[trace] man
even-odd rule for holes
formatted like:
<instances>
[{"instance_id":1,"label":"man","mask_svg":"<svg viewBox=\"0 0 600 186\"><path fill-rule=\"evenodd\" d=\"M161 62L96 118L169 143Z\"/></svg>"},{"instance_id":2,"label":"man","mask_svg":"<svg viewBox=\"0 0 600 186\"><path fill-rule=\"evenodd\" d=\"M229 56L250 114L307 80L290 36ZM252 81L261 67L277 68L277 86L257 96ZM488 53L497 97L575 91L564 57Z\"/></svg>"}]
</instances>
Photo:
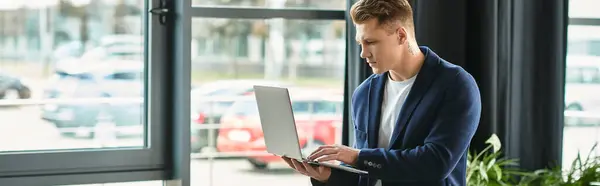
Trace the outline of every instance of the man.
<instances>
[{"instance_id":1,"label":"man","mask_svg":"<svg viewBox=\"0 0 600 186\"><path fill-rule=\"evenodd\" d=\"M406 0L360 0L352 6L350 14L357 31L356 36L358 43L362 46L361 57L367 61L374 73L356 88L352 98L351 118L354 124L355 143L354 148L338 145L328 145L320 147L307 158L311 160L322 161L336 160L343 163L369 172L368 176L320 166L311 166L306 162L300 162L283 157L286 162L298 172L311 177L311 181L314 186L348 186L445 185L466 185L467 149L478 126L481 110L480 94L477 85L472 76L463 69L442 59L427 47L419 47L416 41L411 7Z\"/></svg>"}]
</instances>

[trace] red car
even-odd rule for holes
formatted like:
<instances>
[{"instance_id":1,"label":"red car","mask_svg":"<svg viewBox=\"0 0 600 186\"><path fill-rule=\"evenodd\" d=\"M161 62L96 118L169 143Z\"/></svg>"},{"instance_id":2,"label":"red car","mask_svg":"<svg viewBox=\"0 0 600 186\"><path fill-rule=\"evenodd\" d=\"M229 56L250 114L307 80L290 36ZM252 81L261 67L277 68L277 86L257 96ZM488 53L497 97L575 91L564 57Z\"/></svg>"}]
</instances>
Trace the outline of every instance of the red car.
<instances>
[{"instance_id":1,"label":"red car","mask_svg":"<svg viewBox=\"0 0 600 186\"><path fill-rule=\"evenodd\" d=\"M205 149L212 151L215 143L216 145L216 137L219 130L213 127L218 127L223 113L240 97L252 95L254 94L253 85L261 85L287 87L292 87L293 84L281 81L276 81L256 79L242 79L240 80L220 80L204 84L199 87L195 88L191 91L191 105L192 135L191 147L192 152L201 152Z\"/></svg>"},{"instance_id":2,"label":"red car","mask_svg":"<svg viewBox=\"0 0 600 186\"><path fill-rule=\"evenodd\" d=\"M254 96L247 96L246 98L236 101L228 111L223 115L217 141L217 150L221 153L229 154L235 156L246 157L255 169L263 169L267 168L268 164L281 161L279 157L267 153L259 118L257 105ZM318 146L326 144L334 144L339 142L343 111L343 99L342 95L334 95L328 96L321 91L312 91L312 93L304 92L291 92L292 105L298 129L298 133L300 144L303 148L304 153L310 153Z\"/></svg>"}]
</instances>

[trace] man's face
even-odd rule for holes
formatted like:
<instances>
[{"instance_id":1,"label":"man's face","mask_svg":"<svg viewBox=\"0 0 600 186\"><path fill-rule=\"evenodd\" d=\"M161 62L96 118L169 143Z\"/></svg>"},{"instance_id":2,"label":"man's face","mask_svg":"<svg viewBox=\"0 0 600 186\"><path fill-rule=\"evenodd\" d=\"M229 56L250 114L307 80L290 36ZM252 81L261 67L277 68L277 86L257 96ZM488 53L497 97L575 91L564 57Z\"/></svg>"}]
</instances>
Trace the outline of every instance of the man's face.
<instances>
[{"instance_id":1,"label":"man's face","mask_svg":"<svg viewBox=\"0 0 600 186\"><path fill-rule=\"evenodd\" d=\"M381 74L390 70L401 64L401 60L404 52L403 47L406 43L406 32L401 27L392 27L381 25L378 23L377 19L372 19L356 25L356 40L361 46L362 49L360 57L366 59L374 74Z\"/></svg>"}]
</instances>

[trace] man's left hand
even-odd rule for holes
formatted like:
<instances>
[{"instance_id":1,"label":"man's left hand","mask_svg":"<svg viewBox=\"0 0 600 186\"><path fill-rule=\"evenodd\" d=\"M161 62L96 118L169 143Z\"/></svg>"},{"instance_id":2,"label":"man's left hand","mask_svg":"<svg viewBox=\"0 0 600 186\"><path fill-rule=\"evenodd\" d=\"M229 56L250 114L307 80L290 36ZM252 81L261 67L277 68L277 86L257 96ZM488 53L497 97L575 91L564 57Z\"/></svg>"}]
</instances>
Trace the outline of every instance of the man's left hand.
<instances>
[{"instance_id":1,"label":"man's left hand","mask_svg":"<svg viewBox=\"0 0 600 186\"><path fill-rule=\"evenodd\" d=\"M360 150L345 146L341 145L325 145L320 147L312 153L307 159L322 162L334 160L340 161L344 163L349 165L354 166L358 158Z\"/></svg>"}]
</instances>

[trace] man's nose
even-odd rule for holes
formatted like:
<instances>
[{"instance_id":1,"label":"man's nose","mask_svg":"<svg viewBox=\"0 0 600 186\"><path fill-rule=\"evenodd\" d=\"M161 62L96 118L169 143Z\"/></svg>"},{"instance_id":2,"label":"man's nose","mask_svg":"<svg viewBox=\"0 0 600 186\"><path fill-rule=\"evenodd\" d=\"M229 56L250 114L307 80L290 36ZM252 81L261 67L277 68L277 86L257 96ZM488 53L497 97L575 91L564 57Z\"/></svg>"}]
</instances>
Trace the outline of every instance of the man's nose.
<instances>
[{"instance_id":1,"label":"man's nose","mask_svg":"<svg viewBox=\"0 0 600 186\"><path fill-rule=\"evenodd\" d=\"M361 49L360 57L364 59L365 59L371 56L370 52L365 50L362 46Z\"/></svg>"}]
</instances>

